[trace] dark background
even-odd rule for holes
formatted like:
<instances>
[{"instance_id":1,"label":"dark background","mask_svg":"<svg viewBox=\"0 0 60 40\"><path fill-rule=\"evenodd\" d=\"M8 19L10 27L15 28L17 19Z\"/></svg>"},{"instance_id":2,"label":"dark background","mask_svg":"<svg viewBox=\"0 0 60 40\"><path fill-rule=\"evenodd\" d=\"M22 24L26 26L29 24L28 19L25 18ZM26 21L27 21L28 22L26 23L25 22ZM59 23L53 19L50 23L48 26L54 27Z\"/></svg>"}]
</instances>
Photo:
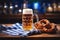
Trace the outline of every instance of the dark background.
<instances>
[{"instance_id":1,"label":"dark background","mask_svg":"<svg viewBox=\"0 0 60 40\"><path fill-rule=\"evenodd\" d=\"M23 15L12 15L14 14L10 15L4 15L4 13L2 11L0 14L0 24L7 23L14 23L18 22L22 23L22 21L21 16ZM47 19L51 21L52 22L56 23L60 23L60 12L56 12L48 13L49 12L44 13L44 12L40 10L41 12L38 13L40 21L42 19ZM3 10L4 3L5 3L9 6L10 3L14 4L12 5L14 6L17 1L18 6L18 10L19 8L22 9L24 1L24 0L0 0L0 4L2 5L2 9L1 7L0 10L4 11ZM47 5L48 3L52 4L54 2L58 4L59 2L60 4L60 0L25 0L27 1L28 1L29 4L32 4L34 2L40 2L42 6L42 2L43 4L45 2ZM34 6L30 5L30 7L28 7L34 9L32 7ZM36 22L36 19L34 17L34 22ZM1 16L1 14L2 14L2 15ZM47 14L48 14L48 15L47 16Z\"/></svg>"}]
</instances>

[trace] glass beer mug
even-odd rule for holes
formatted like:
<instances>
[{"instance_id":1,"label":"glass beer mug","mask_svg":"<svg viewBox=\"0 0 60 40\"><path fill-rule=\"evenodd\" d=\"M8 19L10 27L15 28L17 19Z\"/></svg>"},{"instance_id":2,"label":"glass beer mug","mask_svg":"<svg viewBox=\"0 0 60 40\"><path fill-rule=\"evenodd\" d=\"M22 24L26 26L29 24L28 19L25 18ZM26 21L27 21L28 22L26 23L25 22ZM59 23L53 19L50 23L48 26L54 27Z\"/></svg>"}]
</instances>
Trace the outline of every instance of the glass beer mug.
<instances>
[{"instance_id":1,"label":"glass beer mug","mask_svg":"<svg viewBox=\"0 0 60 40\"><path fill-rule=\"evenodd\" d=\"M23 28L25 31L29 31L32 30L33 24L33 18L34 14L33 16L33 10L31 9L26 8L28 9L23 9L22 20L22 24ZM36 14L36 16L37 16L37 15Z\"/></svg>"}]
</instances>

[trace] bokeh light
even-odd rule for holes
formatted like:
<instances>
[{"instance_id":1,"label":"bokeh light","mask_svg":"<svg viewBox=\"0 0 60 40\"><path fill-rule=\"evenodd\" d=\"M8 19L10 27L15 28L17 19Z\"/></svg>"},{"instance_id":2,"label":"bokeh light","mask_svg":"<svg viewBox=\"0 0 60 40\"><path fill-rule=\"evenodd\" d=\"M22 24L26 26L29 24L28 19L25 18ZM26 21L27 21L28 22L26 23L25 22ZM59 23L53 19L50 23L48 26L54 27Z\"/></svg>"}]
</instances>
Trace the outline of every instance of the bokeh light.
<instances>
[{"instance_id":1,"label":"bokeh light","mask_svg":"<svg viewBox=\"0 0 60 40\"><path fill-rule=\"evenodd\" d=\"M12 7L14 6L10 6L10 9L14 8Z\"/></svg>"},{"instance_id":2,"label":"bokeh light","mask_svg":"<svg viewBox=\"0 0 60 40\"><path fill-rule=\"evenodd\" d=\"M17 3L15 6L16 7L18 7Z\"/></svg>"},{"instance_id":3,"label":"bokeh light","mask_svg":"<svg viewBox=\"0 0 60 40\"><path fill-rule=\"evenodd\" d=\"M39 3L37 2L35 3L34 4L34 9L38 9L39 5Z\"/></svg>"}]
</instances>

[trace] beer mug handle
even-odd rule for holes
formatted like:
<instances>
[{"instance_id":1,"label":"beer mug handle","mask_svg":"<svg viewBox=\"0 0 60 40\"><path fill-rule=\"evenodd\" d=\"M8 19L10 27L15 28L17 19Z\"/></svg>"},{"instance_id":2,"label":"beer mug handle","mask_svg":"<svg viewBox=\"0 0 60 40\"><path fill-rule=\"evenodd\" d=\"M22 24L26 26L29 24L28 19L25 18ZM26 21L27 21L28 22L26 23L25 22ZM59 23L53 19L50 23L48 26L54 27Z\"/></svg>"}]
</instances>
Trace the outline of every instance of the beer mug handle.
<instances>
[{"instance_id":1,"label":"beer mug handle","mask_svg":"<svg viewBox=\"0 0 60 40\"><path fill-rule=\"evenodd\" d=\"M34 14L38 23L39 20L38 13L37 15L36 13Z\"/></svg>"}]
</instances>

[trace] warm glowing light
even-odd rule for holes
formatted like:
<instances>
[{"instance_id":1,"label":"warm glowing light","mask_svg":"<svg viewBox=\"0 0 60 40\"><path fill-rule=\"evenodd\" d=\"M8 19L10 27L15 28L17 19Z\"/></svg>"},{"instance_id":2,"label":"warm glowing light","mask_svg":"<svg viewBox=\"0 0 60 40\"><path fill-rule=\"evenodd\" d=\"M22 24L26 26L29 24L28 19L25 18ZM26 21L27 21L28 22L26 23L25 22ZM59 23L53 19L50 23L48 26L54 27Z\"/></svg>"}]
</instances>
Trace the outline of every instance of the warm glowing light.
<instances>
[{"instance_id":1,"label":"warm glowing light","mask_svg":"<svg viewBox=\"0 0 60 40\"><path fill-rule=\"evenodd\" d=\"M57 11L57 4L55 3L53 3L53 10L56 11Z\"/></svg>"},{"instance_id":2,"label":"warm glowing light","mask_svg":"<svg viewBox=\"0 0 60 40\"><path fill-rule=\"evenodd\" d=\"M57 3L53 3L53 6L55 9L57 5L55 4Z\"/></svg>"},{"instance_id":3,"label":"warm glowing light","mask_svg":"<svg viewBox=\"0 0 60 40\"><path fill-rule=\"evenodd\" d=\"M53 10L50 4L48 4L48 6L47 11L52 12Z\"/></svg>"},{"instance_id":4,"label":"warm glowing light","mask_svg":"<svg viewBox=\"0 0 60 40\"><path fill-rule=\"evenodd\" d=\"M53 7L56 8L56 6Z\"/></svg>"},{"instance_id":5,"label":"warm glowing light","mask_svg":"<svg viewBox=\"0 0 60 40\"><path fill-rule=\"evenodd\" d=\"M49 6L48 9L48 11L52 12L50 11L52 11L52 7Z\"/></svg>"},{"instance_id":6,"label":"warm glowing light","mask_svg":"<svg viewBox=\"0 0 60 40\"><path fill-rule=\"evenodd\" d=\"M58 5L58 11L60 11L60 5Z\"/></svg>"},{"instance_id":7,"label":"warm glowing light","mask_svg":"<svg viewBox=\"0 0 60 40\"><path fill-rule=\"evenodd\" d=\"M60 5L58 5L58 8L60 8Z\"/></svg>"}]
</instances>

